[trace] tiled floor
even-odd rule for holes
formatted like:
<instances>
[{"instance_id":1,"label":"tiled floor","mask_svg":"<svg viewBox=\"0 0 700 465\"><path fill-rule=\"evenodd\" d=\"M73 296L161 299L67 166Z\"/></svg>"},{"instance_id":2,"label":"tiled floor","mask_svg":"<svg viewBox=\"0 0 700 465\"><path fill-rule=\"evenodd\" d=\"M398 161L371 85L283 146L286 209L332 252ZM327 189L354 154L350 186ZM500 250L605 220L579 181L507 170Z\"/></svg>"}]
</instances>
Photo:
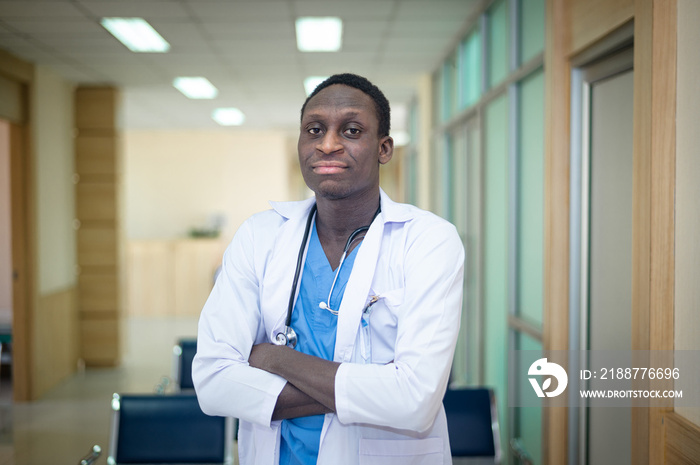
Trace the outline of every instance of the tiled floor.
<instances>
[{"instance_id":1,"label":"tiled floor","mask_svg":"<svg viewBox=\"0 0 700 465\"><path fill-rule=\"evenodd\" d=\"M46 465L77 464L95 443L102 447L103 453L96 463L105 465L109 442L110 418L110 402L113 392L152 392L163 376L170 376L172 368L172 348L179 337L191 337L196 335L196 318L161 319L151 318L131 318L124 322L123 366L115 369L88 369L67 379L37 402L12 404L10 387L5 383L0 386L0 465Z\"/></svg>"}]
</instances>

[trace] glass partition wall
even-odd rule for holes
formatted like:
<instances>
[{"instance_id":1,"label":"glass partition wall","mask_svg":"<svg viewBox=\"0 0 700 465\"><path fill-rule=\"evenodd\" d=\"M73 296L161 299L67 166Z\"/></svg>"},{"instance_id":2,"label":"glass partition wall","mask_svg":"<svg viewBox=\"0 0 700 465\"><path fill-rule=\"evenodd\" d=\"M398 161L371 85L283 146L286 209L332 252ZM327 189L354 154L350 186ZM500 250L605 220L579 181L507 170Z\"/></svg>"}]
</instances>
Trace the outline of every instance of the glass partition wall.
<instances>
[{"instance_id":1,"label":"glass partition wall","mask_svg":"<svg viewBox=\"0 0 700 465\"><path fill-rule=\"evenodd\" d=\"M501 430L501 448L508 457L513 439L537 463L541 463L541 410L536 408L508 408L508 399L531 386L520 386L509 373L509 352L515 350L542 350L544 191L544 76L543 69L545 0L498 0L485 3L484 9L472 18L463 37L433 73L432 84L432 134L415 134L419 128L412 126L412 138L429 137L431 141L430 167L431 209L456 225L464 243L466 254L462 326L452 372L451 387L485 385L495 389ZM416 183L407 179L407 199L416 198ZM415 155L408 165L407 178L415 177Z\"/></svg>"}]
</instances>

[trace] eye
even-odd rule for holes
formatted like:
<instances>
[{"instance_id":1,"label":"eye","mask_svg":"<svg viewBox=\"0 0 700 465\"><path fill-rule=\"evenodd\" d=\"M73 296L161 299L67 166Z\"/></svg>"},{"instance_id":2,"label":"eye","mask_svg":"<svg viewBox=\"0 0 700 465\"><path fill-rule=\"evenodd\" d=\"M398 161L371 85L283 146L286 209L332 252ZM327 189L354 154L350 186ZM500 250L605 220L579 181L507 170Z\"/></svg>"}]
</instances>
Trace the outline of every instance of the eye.
<instances>
[{"instance_id":1,"label":"eye","mask_svg":"<svg viewBox=\"0 0 700 465\"><path fill-rule=\"evenodd\" d=\"M317 127L314 127L307 129L307 132L312 135L318 135L321 133L321 129Z\"/></svg>"},{"instance_id":2,"label":"eye","mask_svg":"<svg viewBox=\"0 0 700 465\"><path fill-rule=\"evenodd\" d=\"M348 127L345 131L346 134L352 136L356 136L360 135L361 131L359 128L351 127L349 129Z\"/></svg>"}]
</instances>

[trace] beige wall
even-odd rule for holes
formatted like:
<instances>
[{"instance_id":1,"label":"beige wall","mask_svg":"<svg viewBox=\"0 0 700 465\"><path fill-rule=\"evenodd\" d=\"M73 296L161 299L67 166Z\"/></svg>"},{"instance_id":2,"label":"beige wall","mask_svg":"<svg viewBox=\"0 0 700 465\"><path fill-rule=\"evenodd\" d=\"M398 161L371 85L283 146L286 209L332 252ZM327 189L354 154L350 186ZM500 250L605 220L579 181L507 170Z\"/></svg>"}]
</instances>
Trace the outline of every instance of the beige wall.
<instances>
[{"instance_id":1,"label":"beige wall","mask_svg":"<svg viewBox=\"0 0 700 465\"><path fill-rule=\"evenodd\" d=\"M73 130L74 126L73 107L73 86L56 75L47 67L37 65L32 95L31 113L33 118L32 140L35 156L35 167L38 237L38 293L43 294L55 292L75 285L76 247L75 232L72 221L75 217L75 202L73 178L74 162Z\"/></svg>"},{"instance_id":2,"label":"beige wall","mask_svg":"<svg viewBox=\"0 0 700 465\"><path fill-rule=\"evenodd\" d=\"M75 214L75 199L73 178L74 168L74 119L73 86L52 72L48 67L36 66L30 93L31 139L34 193L30 197L35 203L36 245L36 285L32 311L30 315L31 335L31 398L38 398L76 370L78 356L78 344L76 290L76 235L73 225Z\"/></svg>"},{"instance_id":3,"label":"beige wall","mask_svg":"<svg viewBox=\"0 0 700 465\"><path fill-rule=\"evenodd\" d=\"M698 231L700 231L700 211L697 206L700 195L700 159L697 154L700 143L700 134L698 134L698 115L700 107L700 57L697 52L697 45L700 41L700 31L697 20L700 16L700 3L696 0L678 0L677 83L676 158L676 177L675 298L675 350L700 350L700 320L697 315L700 308L700 289L697 284L700 280L700 245L698 241ZM700 426L700 408L679 408L675 411ZM675 387L692 392L698 392L700 386L683 384L682 378Z\"/></svg>"},{"instance_id":4,"label":"beige wall","mask_svg":"<svg viewBox=\"0 0 700 465\"><path fill-rule=\"evenodd\" d=\"M229 239L241 223L251 214L269 208L268 200L288 200L290 196L288 137L285 133L272 131L250 131L234 129L215 131L194 131L137 130L125 131L123 139L124 163L124 228L126 239L166 239L184 237L192 227L204 227L211 216L221 214L226 217L227 223L222 232L222 238Z\"/></svg>"}]
</instances>

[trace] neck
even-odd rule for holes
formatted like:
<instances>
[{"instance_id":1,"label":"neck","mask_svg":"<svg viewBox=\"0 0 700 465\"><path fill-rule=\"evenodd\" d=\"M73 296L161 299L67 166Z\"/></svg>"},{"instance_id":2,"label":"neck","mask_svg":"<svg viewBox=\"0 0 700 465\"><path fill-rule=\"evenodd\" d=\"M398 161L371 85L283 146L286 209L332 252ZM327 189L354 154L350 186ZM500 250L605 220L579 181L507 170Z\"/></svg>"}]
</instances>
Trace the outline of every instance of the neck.
<instances>
[{"instance_id":1,"label":"neck","mask_svg":"<svg viewBox=\"0 0 700 465\"><path fill-rule=\"evenodd\" d=\"M317 209L316 226L321 241L326 240L344 242L352 232L358 228L369 225L374 218L380 203L379 189L378 188L358 198L346 199L330 199L317 197Z\"/></svg>"}]
</instances>

